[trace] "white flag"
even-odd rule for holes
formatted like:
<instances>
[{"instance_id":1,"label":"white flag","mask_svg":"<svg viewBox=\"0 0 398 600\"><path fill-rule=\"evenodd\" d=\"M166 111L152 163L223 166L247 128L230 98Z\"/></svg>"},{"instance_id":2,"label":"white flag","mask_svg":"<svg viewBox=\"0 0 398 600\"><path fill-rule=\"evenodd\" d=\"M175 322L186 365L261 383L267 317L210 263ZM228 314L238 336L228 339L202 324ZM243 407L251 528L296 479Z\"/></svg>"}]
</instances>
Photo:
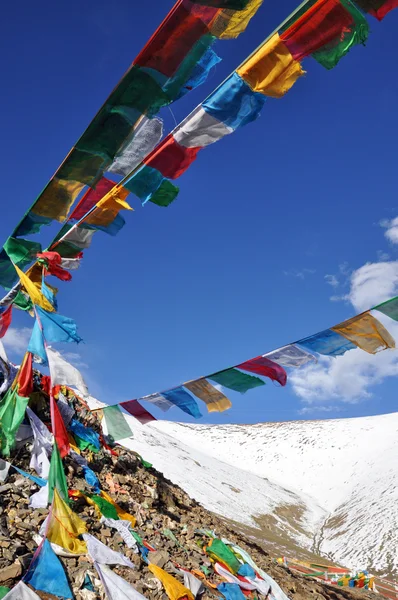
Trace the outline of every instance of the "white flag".
<instances>
[{"instance_id":1,"label":"white flag","mask_svg":"<svg viewBox=\"0 0 398 600\"><path fill-rule=\"evenodd\" d=\"M3 600L40 600L40 597L32 590L21 580L17 585L8 592L3 598Z\"/></svg>"},{"instance_id":2,"label":"white flag","mask_svg":"<svg viewBox=\"0 0 398 600\"><path fill-rule=\"evenodd\" d=\"M102 565L117 565L126 566L131 568L135 568L134 564L122 554L113 550L104 544L99 540L90 534L83 534L83 538L86 542L89 556L96 562Z\"/></svg>"},{"instance_id":3,"label":"white flag","mask_svg":"<svg viewBox=\"0 0 398 600\"><path fill-rule=\"evenodd\" d=\"M30 467L34 469L40 477L47 479L48 477L50 464L48 457L52 453L53 437L45 425L28 406L26 410L28 415L33 433L34 439L31 456Z\"/></svg>"},{"instance_id":4,"label":"white flag","mask_svg":"<svg viewBox=\"0 0 398 600\"><path fill-rule=\"evenodd\" d=\"M108 527L115 528L119 532L124 541L128 547L133 549L137 554L139 551L137 545L137 543L130 530L131 522L127 520L116 520L112 518L107 518L102 516L100 522L105 523Z\"/></svg>"},{"instance_id":5,"label":"white flag","mask_svg":"<svg viewBox=\"0 0 398 600\"><path fill-rule=\"evenodd\" d=\"M138 592L135 588L122 578L112 571L108 566L95 563L95 566L105 589L108 600L147 600L144 596Z\"/></svg>"},{"instance_id":6,"label":"white flag","mask_svg":"<svg viewBox=\"0 0 398 600\"><path fill-rule=\"evenodd\" d=\"M63 358L59 352L50 347L47 347L47 352L52 386L61 385L66 385L70 387L74 387L83 395L88 395L88 388L80 372Z\"/></svg>"},{"instance_id":7,"label":"white flag","mask_svg":"<svg viewBox=\"0 0 398 600\"><path fill-rule=\"evenodd\" d=\"M5 461L2 459L0 459L0 482L4 482L7 480L9 469L11 465L9 462Z\"/></svg>"},{"instance_id":8,"label":"white flag","mask_svg":"<svg viewBox=\"0 0 398 600\"><path fill-rule=\"evenodd\" d=\"M39 489L39 491L30 496L29 507L34 509L41 508L46 508L48 504L48 500L49 490L48 483Z\"/></svg>"}]
</instances>

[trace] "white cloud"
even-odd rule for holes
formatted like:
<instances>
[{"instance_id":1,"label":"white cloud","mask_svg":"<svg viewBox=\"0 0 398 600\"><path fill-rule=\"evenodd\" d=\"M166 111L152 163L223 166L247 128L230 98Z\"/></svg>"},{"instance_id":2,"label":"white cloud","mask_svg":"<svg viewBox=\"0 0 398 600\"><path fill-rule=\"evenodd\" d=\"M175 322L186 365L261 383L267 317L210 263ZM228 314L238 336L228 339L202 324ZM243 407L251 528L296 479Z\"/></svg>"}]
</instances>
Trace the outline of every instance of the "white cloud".
<instances>
[{"instance_id":1,"label":"white cloud","mask_svg":"<svg viewBox=\"0 0 398 600\"><path fill-rule=\"evenodd\" d=\"M333 287L334 288L338 287L341 284L336 276L337 275L329 274L328 274L324 276L324 277L327 283Z\"/></svg>"},{"instance_id":2,"label":"white cloud","mask_svg":"<svg viewBox=\"0 0 398 600\"><path fill-rule=\"evenodd\" d=\"M20 328L10 327L2 340L7 353L24 354L26 351L30 338L32 332L31 328L25 327Z\"/></svg>"},{"instance_id":3,"label":"white cloud","mask_svg":"<svg viewBox=\"0 0 398 600\"><path fill-rule=\"evenodd\" d=\"M311 406L306 406L302 408L298 411L298 414L303 415L307 415L317 413L331 413L340 412L343 410L341 406L335 405L321 405L317 406L309 405Z\"/></svg>"},{"instance_id":4,"label":"white cloud","mask_svg":"<svg viewBox=\"0 0 398 600\"><path fill-rule=\"evenodd\" d=\"M293 371L289 379L294 391L308 407L315 406L319 403L323 404L329 400L355 403L372 396L374 387L382 382L387 378L398 375L398 352L391 350L386 350L374 356L358 349L348 351L345 355L335 358L321 357L318 363L309 365L299 370ZM357 313L364 311L388 299L398 295L398 261L367 263L358 269L352 272L350 279L350 289L346 295L333 297L334 300L348 300ZM394 338L398 341L398 324L381 313L375 311L374 316L382 322Z\"/></svg>"},{"instance_id":5,"label":"white cloud","mask_svg":"<svg viewBox=\"0 0 398 600\"><path fill-rule=\"evenodd\" d=\"M283 271L284 275L289 276L295 277L300 279L304 279L308 275L312 275L316 273L315 269L304 268L300 270L296 269L295 269L288 271Z\"/></svg>"},{"instance_id":6,"label":"white cloud","mask_svg":"<svg viewBox=\"0 0 398 600\"><path fill-rule=\"evenodd\" d=\"M398 244L398 216L390 220L384 220L380 221L380 226L386 229L384 234L387 239L393 244Z\"/></svg>"}]
</instances>

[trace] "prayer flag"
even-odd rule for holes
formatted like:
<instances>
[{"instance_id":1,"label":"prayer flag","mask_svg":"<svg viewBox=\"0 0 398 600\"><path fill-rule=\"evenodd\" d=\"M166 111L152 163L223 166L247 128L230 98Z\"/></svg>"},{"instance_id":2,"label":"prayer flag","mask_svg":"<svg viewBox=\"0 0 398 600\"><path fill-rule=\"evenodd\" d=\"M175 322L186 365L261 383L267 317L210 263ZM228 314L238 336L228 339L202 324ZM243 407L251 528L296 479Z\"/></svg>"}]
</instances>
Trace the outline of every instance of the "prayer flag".
<instances>
[{"instance_id":1,"label":"prayer flag","mask_svg":"<svg viewBox=\"0 0 398 600\"><path fill-rule=\"evenodd\" d=\"M161 581L170 600L179 600L185 597L190 600L194 600L194 597L191 591L181 584L178 580L158 566L153 563L148 564L148 569ZM150 558L150 555L147 557Z\"/></svg>"},{"instance_id":2,"label":"prayer flag","mask_svg":"<svg viewBox=\"0 0 398 600\"><path fill-rule=\"evenodd\" d=\"M265 44L236 71L249 86L253 91L276 98L282 97L294 84L298 78L305 74L299 62L293 58L289 50L280 38L277 32Z\"/></svg>"},{"instance_id":3,"label":"prayer flag","mask_svg":"<svg viewBox=\"0 0 398 600\"><path fill-rule=\"evenodd\" d=\"M61 497L57 489L58 488L54 488L54 494L51 513L50 511L47 535L47 537L50 542L58 545L72 554L87 554L87 549L86 543L79 540L78 536L86 532L86 524L72 511Z\"/></svg>"},{"instance_id":4,"label":"prayer flag","mask_svg":"<svg viewBox=\"0 0 398 600\"><path fill-rule=\"evenodd\" d=\"M11 323L12 317L12 304L6 308L5 307L2 311L0 308L0 338L3 338L7 331Z\"/></svg>"},{"instance_id":5,"label":"prayer flag","mask_svg":"<svg viewBox=\"0 0 398 600\"><path fill-rule=\"evenodd\" d=\"M50 347L47 347L47 352L52 384L53 387L59 385L67 385L76 388L80 393L84 395L88 393L88 389L83 377L76 367L67 362L58 351Z\"/></svg>"},{"instance_id":6,"label":"prayer flag","mask_svg":"<svg viewBox=\"0 0 398 600\"><path fill-rule=\"evenodd\" d=\"M158 420L150 414L137 400L131 400L126 402L123 402L119 405L121 406L134 417L142 424L146 424L152 421Z\"/></svg>"},{"instance_id":7,"label":"prayer flag","mask_svg":"<svg viewBox=\"0 0 398 600\"><path fill-rule=\"evenodd\" d=\"M124 184L126 188L140 199L143 205L149 201L161 206L168 206L174 200L178 193L179 189L164 178L158 170L144 166L136 173Z\"/></svg>"},{"instance_id":8,"label":"prayer flag","mask_svg":"<svg viewBox=\"0 0 398 600\"><path fill-rule=\"evenodd\" d=\"M159 393L155 393L140 398L139 400L143 400L151 403L155 405L164 412L166 412L175 405L172 403L161 394Z\"/></svg>"},{"instance_id":9,"label":"prayer flag","mask_svg":"<svg viewBox=\"0 0 398 600\"><path fill-rule=\"evenodd\" d=\"M212 68L222 60L211 47L215 39L215 36L203 36L197 44L203 45L201 50L205 49L201 54L200 58L197 60L196 64L192 69L192 62L189 63L189 69L190 73L188 77L181 86L181 78L178 77L183 69L185 60L177 73L177 77L168 81L165 86L165 90L170 94L170 88L174 88L174 79L178 79L178 94L176 100L184 96L190 91L197 88L200 85L205 82ZM189 54L186 59L190 59ZM172 93L172 97L176 94Z\"/></svg>"},{"instance_id":10,"label":"prayer flag","mask_svg":"<svg viewBox=\"0 0 398 600\"><path fill-rule=\"evenodd\" d=\"M53 550L49 541L45 538L41 547L32 560L27 572L24 577L24 581L36 589L53 595L59 598L73 599L73 595L71 590L63 567L59 559Z\"/></svg>"},{"instance_id":11,"label":"prayer flag","mask_svg":"<svg viewBox=\"0 0 398 600\"><path fill-rule=\"evenodd\" d=\"M392 10L398 7L398 0L355 0L356 4L365 12L369 13L380 21Z\"/></svg>"},{"instance_id":12,"label":"prayer flag","mask_svg":"<svg viewBox=\"0 0 398 600\"><path fill-rule=\"evenodd\" d=\"M58 252L46 251L48 252L38 253L37 258L42 260L45 262L46 266L44 274L47 275L49 274L55 276L63 281L69 281L72 277L70 273L64 269L61 265L62 259Z\"/></svg>"},{"instance_id":13,"label":"prayer flag","mask_svg":"<svg viewBox=\"0 0 398 600\"><path fill-rule=\"evenodd\" d=\"M0 451L3 456L8 456L15 443L16 434L24 418L26 409L29 399L18 395L17 387L13 388L10 388L0 402Z\"/></svg>"},{"instance_id":14,"label":"prayer flag","mask_svg":"<svg viewBox=\"0 0 398 600\"><path fill-rule=\"evenodd\" d=\"M114 161L108 169L111 172L126 176L133 170L138 167L145 156L147 156L161 140L163 133L163 123L161 119L156 118L150 119L144 117L134 132L132 139L127 144L116 156ZM100 182L107 181L104 177L97 185L95 192L97 192ZM76 216L73 218L81 218Z\"/></svg>"},{"instance_id":15,"label":"prayer flag","mask_svg":"<svg viewBox=\"0 0 398 600\"><path fill-rule=\"evenodd\" d=\"M146 598L141 594L130 584L125 580L114 572L105 564L101 565L95 562L95 566L105 590L108 600L146 600Z\"/></svg>"},{"instance_id":16,"label":"prayer flag","mask_svg":"<svg viewBox=\"0 0 398 600\"><path fill-rule=\"evenodd\" d=\"M3 597L3 600L41 600L39 596L31 589L21 580Z\"/></svg>"},{"instance_id":17,"label":"prayer flag","mask_svg":"<svg viewBox=\"0 0 398 600\"><path fill-rule=\"evenodd\" d=\"M36 308L43 332L44 338L47 343L64 342L74 342L78 343L82 341L82 339L77 333L77 325L72 319L55 313L50 313L42 308L36 307Z\"/></svg>"},{"instance_id":18,"label":"prayer flag","mask_svg":"<svg viewBox=\"0 0 398 600\"><path fill-rule=\"evenodd\" d=\"M62 458L66 456L69 452L70 448L68 434L64 423L56 402L52 393L50 393L50 406L52 429L53 434L56 441L58 445L60 454Z\"/></svg>"},{"instance_id":19,"label":"prayer flag","mask_svg":"<svg viewBox=\"0 0 398 600\"><path fill-rule=\"evenodd\" d=\"M103 409L103 413L105 420L107 428L108 435L112 437L114 441L118 441L127 438L131 437L132 432L125 418L118 405L113 405L107 407Z\"/></svg>"},{"instance_id":20,"label":"prayer flag","mask_svg":"<svg viewBox=\"0 0 398 600\"><path fill-rule=\"evenodd\" d=\"M20 237L33 234L36 234L40 232L42 226L51 224L52 220L51 218L41 216L36 214L30 210L24 217L15 230L14 229L13 235L16 237Z\"/></svg>"},{"instance_id":21,"label":"prayer flag","mask_svg":"<svg viewBox=\"0 0 398 600\"><path fill-rule=\"evenodd\" d=\"M136 518L125 511L115 502L109 494L102 490L101 493L101 497L114 506L118 515L119 519L124 520L131 522L133 528L136 524Z\"/></svg>"},{"instance_id":22,"label":"prayer flag","mask_svg":"<svg viewBox=\"0 0 398 600\"><path fill-rule=\"evenodd\" d=\"M217 586L218 591L224 596L226 600L244 600L245 597L240 588L238 584L228 583L225 582L218 585Z\"/></svg>"},{"instance_id":23,"label":"prayer flag","mask_svg":"<svg viewBox=\"0 0 398 600\"><path fill-rule=\"evenodd\" d=\"M87 496L86 498L89 504L94 504L97 508L101 515L107 518L110 518L118 520L119 518L117 511L114 505L106 500L106 499L99 495L92 495L91 497Z\"/></svg>"},{"instance_id":24,"label":"prayer flag","mask_svg":"<svg viewBox=\"0 0 398 600\"><path fill-rule=\"evenodd\" d=\"M394 320L398 322L398 296L394 298L376 306L371 310L377 310L382 313Z\"/></svg>"},{"instance_id":25,"label":"prayer flag","mask_svg":"<svg viewBox=\"0 0 398 600\"><path fill-rule=\"evenodd\" d=\"M74 209L69 218L69 221L74 220L78 221L84 217L116 184L116 183L104 177L102 177L97 183L93 189L89 189L83 196Z\"/></svg>"},{"instance_id":26,"label":"prayer flag","mask_svg":"<svg viewBox=\"0 0 398 600\"><path fill-rule=\"evenodd\" d=\"M163 176L171 179L175 179L182 175L195 159L200 148L186 147L180 145L171 133L152 151L152 153L144 159L145 165L158 170Z\"/></svg>"},{"instance_id":27,"label":"prayer flag","mask_svg":"<svg viewBox=\"0 0 398 600\"><path fill-rule=\"evenodd\" d=\"M82 535L87 545L88 553L91 559L98 564L115 565L128 566L126 567L135 568L134 564L122 554L113 550L91 535L86 533Z\"/></svg>"},{"instance_id":28,"label":"prayer flag","mask_svg":"<svg viewBox=\"0 0 398 600\"><path fill-rule=\"evenodd\" d=\"M30 467L36 471L41 478L48 479L50 464L48 457L51 453L53 443L52 436L47 428L44 424L28 406L26 410L33 433L34 441L31 453Z\"/></svg>"},{"instance_id":29,"label":"prayer flag","mask_svg":"<svg viewBox=\"0 0 398 600\"><path fill-rule=\"evenodd\" d=\"M383 325L368 312L347 320L331 329L340 334L363 350L369 353L374 354L380 351L390 348L395 348L395 341Z\"/></svg>"},{"instance_id":30,"label":"prayer flag","mask_svg":"<svg viewBox=\"0 0 398 600\"><path fill-rule=\"evenodd\" d=\"M226 9L231 9L240 11L244 9L250 2L250 0L195 0L196 3L201 5L214 7Z\"/></svg>"},{"instance_id":31,"label":"prayer flag","mask_svg":"<svg viewBox=\"0 0 398 600\"><path fill-rule=\"evenodd\" d=\"M77 208L79 210L78 214L85 210L84 205L89 206L91 203L91 208L95 207L91 214L85 219L84 223L93 226L99 226L107 228L114 222L120 210L133 210L125 200L129 193L128 191L109 180L103 179L99 182L98 187L102 181L101 190L98 194L97 189L88 191L81 201L83 204L82 206L78 205ZM89 196L93 194L94 198ZM96 198L99 194L100 198ZM110 195L105 197L108 193ZM108 189L104 192L107 187Z\"/></svg>"},{"instance_id":32,"label":"prayer flag","mask_svg":"<svg viewBox=\"0 0 398 600\"><path fill-rule=\"evenodd\" d=\"M206 552L213 560L218 561L225 565L230 569L233 574L237 573L240 567L240 563L230 548L220 539L214 538L206 549Z\"/></svg>"},{"instance_id":33,"label":"prayer flag","mask_svg":"<svg viewBox=\"0 0 398 600\"><path fill-rule=\"evenodd\" d=\"M208 412L222 412L232 407L231 401L222 393L218 390L209 382L204 378L187 382L183 384L190 392L206 403Z\"/></svg>"},{"instance_id":34,"label":"prayer flag","mask_svg":"<svg viewBox=\"0 0 398 600\"><path fill-rule=\"evenodd\" d=\"M238 392L244 393L253 388L265 385L264 381L257 377L252 376L233 368L218 372L208 376L208 378L223 386Z\"/></svg>"},{"instance_id":35,"label":"prayer flag","mask_svg":"<svg viewBox=\"0 0 398 600\"><path fill-rule=\"evenodd\" d=\"M33 361L39 363L43 365L48 365L46 349L45 347L42 329L41 328L36 318L27 350L33 355Z\"/></svg>"},{"instance_id":36,"label":"prayer flag","mask_svg":"<svg viewBox=\"0 0 398 600\"><path fill-rule=\"evenodd\" d=\"M55 440L53 447L53 451L52 451L50 467L48 483L48 502L51 503L54 495L54 490L55 488L66 503L68 500L68 487L60 453L57 442Z\"/></svg>"},{"instance_id":37,"label":"prayer flag","mask_svg":"<svg viewBox=\"0 0 398 600\"><path fill-rule=\"evenodd\" d=\"M190 148L204 147L216 142L225 136L231 134L234 130L212 116L206 112L202 106L198 106L173 132L174 139L182 146Z\"/></svg>"},{"instance_id":38,"label":"prayer flag","mask_svg":"<svg viewBox=\"0 0 398 600\"><path fill-rule=\"evenodd\" d=\"M253 359L247 361L238 365L238 368L247 371L262 375L267 377L274 381L278 381L281 386L285 386L287 381L287 375L285 370L281 366L269 359L263 356L260 356Z\"/></svg>"},{"instance_id":39,"label":"prayer flag","mask_svg":"<svg viewBox=\"0 0 398 600\"><path fill-rule=\"evenodd\" d=\"M247 3L246 7L240 10L235 10L226 8L217 12L209 25L209 31L219 39L230 39L237 38L241 33L245 31L250 21L254 16L264 0L251 0Z\"/></svg>"},{"instance_id":40,"label":"prayer flag","mask_svg":"<svg viewBox=\"0 0 398 600\"><path fill-rule=\"evenodd\" d=\"M16 271L13 264L8 256L4 248L0 252L0 285L6 289L6 290L10 290L16 282L18 278Z\"/></svg>"},{"instance_id":41,"label":"prayer flag","mask_svg":"<svg viewBox=\"0 0 398 600\"><path fill-rule=\"evenodd\" d=\"M166 399L179 408L183 411L197 419L202 417L198 406L195 399L186 391L185 391L181 385L180 387L161 393Z\"/></svg>"},{"instance_id":42,"label":"prayer flag","mask_svg":"<svg viewBox=\"0 0 398 600\"><path fill-rule=\"evenodd\" d=\"M313 352L329 356L334 356L334 357L342 355L349 350L357 348L353 343L331 329L328 329L303 339L297 341L296 343Z\"/></svg>"},{"instance_id":43,"label":"prayer flag","mask_svg":"<svg viewBox=\"0 0 398 600\"><path fill-rule=\"evenodd\" d=\"M253 91L245 81L235 72L211 94L202 104L203 109L210 115L234 130L251 122L258 118L266 100L264 95Z\"/></svg>"},{"instance_id":44,"label":"prayer flag","mask_svg":"<svg viewBox=\"0 0 398 600\"><path fill-rule=\"evenodd\" d=\"M14 265L16 271L23 287L26 291L34 304L38 307L40 307L44 310L49 312L49 313L54 311L54 307L52 305L37 287L34 282L30 279L28 275L21 271L17 265Z\"/></svg>"},{"instance_id":45,"label":"prayer flag","mask_svg":"<svg viewBox=\"0 0 398 600\"><path fill-rule=\"evenodd\" d=\"M294 344L288 345L268 353L265 356L275 362L285 367L300 367L312 361L317 362L316 357L312 354L300 348Z\"/></svg>"},{"instance_id":46,"label":"prayer flag","mask_svg":"<svg viewBox=\"0 0 398 600\"><path fill-rule=\"evenodd\" d=\"M16 381L18 394L20 396L29 398L33 391L33 378L32 355L30 352L27 352L24 357L23 362L18 373Z\"/></svg>"},{"instance_id":47,"label":"prayer flag","mask_svg":"<svg viewBox=\"0 0 398 600\"><path fill-rule=\"evenodd\" d=\"M88 444L92 445L97 451L100 449L100 443L99 434L91 428L86 426L76 419L74 417L69 424L69 429L73 434L79 447L84 450L84 448L80 446L79 441L82 440Z\"/></svg>"},{"instance_id":48,"label":"prayer flag","mask_svg":"<svg viewBox=\"0 0 398 600\"><path fill-rule=\"evenodd\" d=\"M85 185L77 181L62 179L54 177L47 185L34 204L31 209L34 214L62 222L67 218L70 208Z\"/></svg>"},{"instance_id":49,"label":"prayer flag","mask_svg":"<svg viewBox=\"0 0 398 600\"><path fill-rule=\"evenodd\" d=\"M22 269L27 266L33 261L35 260L37 253L41 252L41 244L31 241L22 239L18 239L14 237L9 237L4 244L4 248L11 261Z\"/></svg>"}]
</instances>

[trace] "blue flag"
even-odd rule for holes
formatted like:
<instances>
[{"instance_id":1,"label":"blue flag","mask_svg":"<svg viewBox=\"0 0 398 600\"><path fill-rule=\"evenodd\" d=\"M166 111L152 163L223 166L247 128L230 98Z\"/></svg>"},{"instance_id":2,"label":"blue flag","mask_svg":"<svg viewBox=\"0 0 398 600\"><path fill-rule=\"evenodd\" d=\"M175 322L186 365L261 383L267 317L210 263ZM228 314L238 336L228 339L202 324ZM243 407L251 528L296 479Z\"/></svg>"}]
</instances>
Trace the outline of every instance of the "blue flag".
<instances>
[{"instance_id":1,"label":"blue flag","mask_svg":"<svg viewBox=\"0 0 398 600\"><path fill-rule=\"evenodd\" d=\"M34 557L24 578L25 583L29 583L33 588L53 595L60 598L73 599L73 595L71 590L65 573L62 564L52 549L49 541L46 538L37 556Z\"/></svg>"},{"instance_id":2,"label":"blue flag","mask_svg":"<svg viewBox=\"0 0 398 600\"><path fill-rule=\"evenodd\" d=\"M203 417L200 411L197 403L193 397L186 391L181 387L179 387L168 391L161 394L163 396L170 402L175 405L183 411L197 419Z\"/></svg>"}]
</instances>

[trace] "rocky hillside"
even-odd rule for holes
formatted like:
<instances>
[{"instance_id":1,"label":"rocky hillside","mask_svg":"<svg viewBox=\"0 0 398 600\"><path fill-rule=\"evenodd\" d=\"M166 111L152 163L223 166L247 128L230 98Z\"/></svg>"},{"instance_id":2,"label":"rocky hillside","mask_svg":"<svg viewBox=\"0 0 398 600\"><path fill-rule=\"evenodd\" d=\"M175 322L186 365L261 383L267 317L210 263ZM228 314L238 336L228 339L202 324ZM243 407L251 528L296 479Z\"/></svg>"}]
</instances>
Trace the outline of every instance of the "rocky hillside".
<instances>
[{"instance_id":1,"label":"rocky hillside","mask_svg":"<svg viewBox=\"0 0 398 600\"><path fill-rule=\"evenodd\" d=\"M370 592L325 586L289 572L274 562L273 558L259 546L213 513L206 510L156 470L148 465L144 466L139 456L133 452L117 446L112 454L103 449L93 456L89 450L82 452L100 481L101 488L109 493L121 507L137 518L136 533L141 538L151 557L151 561L183 582L180 566L206 577L204 599L221 597L213 586L222 581L220 576L216 574L203 548L210 543L204 531L210 529L236 543L249 553L254 561L276 581L291 600L305 600L373 598L374 594ZM35 483L11 469L7 479L0 489L0 586L12 587L23 575L37 546L37 533L48 513L47 509L31 510L28 506L30 495L39 489ZM148 569L148 565L133 548L128 548L120 535L101 523L93 506L87 505L83 497L71 501L73 510L84 520L90 533L109 547L121 552L134 563L135 569L117 566L114 571L133 584L146 598L167 599L159 582ZM104 597L104 592L89 556L60 558L67 573L76 598L86 600ZM90 492L81 468L71 457L65 457L64 463L69 489ZM29 472L30 450L29 444L23 443L10 459L13 465ZM88 573L94 586L91 591L83 584ZM225 496L233 498L234 492L226 487ZM275 589L269 598L279 598ZM37 591L42 599L52 597Z\"/></svg>"}]
</instances>

